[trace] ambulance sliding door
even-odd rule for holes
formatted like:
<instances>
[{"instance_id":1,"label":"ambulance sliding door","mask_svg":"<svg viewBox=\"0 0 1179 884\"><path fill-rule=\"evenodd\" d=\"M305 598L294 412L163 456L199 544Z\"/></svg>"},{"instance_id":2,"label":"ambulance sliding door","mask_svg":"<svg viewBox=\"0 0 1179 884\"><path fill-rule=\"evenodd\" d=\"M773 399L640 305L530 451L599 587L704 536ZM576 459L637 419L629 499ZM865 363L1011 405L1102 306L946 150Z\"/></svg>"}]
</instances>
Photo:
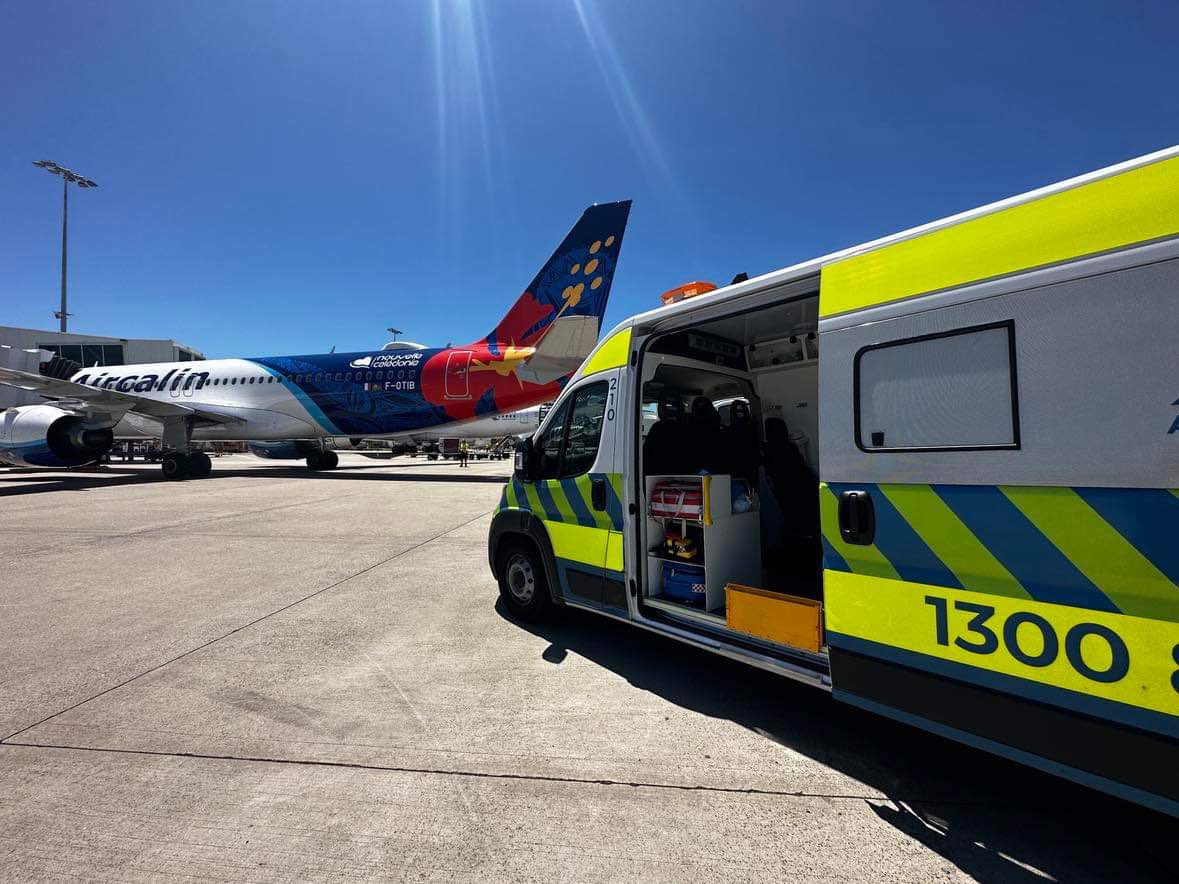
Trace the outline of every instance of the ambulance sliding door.
<instances>
[{"instance_id":1,"label":"ambulance sliding door","mask_svg":"<svg viewBox=\"0 0 1179 884\"><path fill-rule=\"evenodd\" d=\"M1179 810L1179 558L1174 533L1179 521L1178 435L1167 435L1175 399L1174 376L1159 367L1174 364L1173 333L1179 326L1179 244L1171 239L889 303L886 297L857 310L848 284L872 285L865 268L824 268L820 305L820 458L826 630L836 698L1174 813ZM903 245L902 265L919 251L910 241L847 261L873 259L876 283L903 294L903 282L888 278L889 250Z\"/></svg>"}]
</instances>

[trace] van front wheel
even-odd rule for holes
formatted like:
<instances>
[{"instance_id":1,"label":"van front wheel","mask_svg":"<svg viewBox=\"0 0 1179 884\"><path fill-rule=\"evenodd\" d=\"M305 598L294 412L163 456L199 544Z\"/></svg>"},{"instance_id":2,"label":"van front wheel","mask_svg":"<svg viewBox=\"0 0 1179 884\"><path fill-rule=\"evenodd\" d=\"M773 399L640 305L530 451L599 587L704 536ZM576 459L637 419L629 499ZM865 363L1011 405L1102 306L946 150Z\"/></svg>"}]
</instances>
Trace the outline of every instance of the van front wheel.
<instances>
[{"instance_id":1,"label":"van front wheel","mask_svg":"<svg viewBox=\"0 0 1179 884\"><path fill-rule=\"evenodd\" d=\"M524 621L535 622L545 619L553 606L543 566L534 548L524 543L509 543L501 553L497 572L500 594L512 615Z\"/></svg>"}]
</instances>

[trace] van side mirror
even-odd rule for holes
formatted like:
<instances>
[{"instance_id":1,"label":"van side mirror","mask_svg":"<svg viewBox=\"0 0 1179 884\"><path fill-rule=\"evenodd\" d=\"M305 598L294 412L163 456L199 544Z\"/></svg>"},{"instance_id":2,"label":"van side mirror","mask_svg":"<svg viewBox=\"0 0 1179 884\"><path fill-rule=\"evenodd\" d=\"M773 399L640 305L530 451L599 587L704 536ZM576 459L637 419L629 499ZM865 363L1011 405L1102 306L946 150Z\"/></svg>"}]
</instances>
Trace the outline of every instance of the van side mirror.
<instances>
[{"instance_id":1,"label":"van side mirror","mask_svg":"<svg viewBox=\"0 0 1179 884\"><path fill-rule=\"evenodd\" d=\"M531 437L527 437L517 442L514 453L514 462L513 466L515 478L521 481L528 482L532 481L535 470L534 465L534 450Z\"/></svg>"}]
</instances>

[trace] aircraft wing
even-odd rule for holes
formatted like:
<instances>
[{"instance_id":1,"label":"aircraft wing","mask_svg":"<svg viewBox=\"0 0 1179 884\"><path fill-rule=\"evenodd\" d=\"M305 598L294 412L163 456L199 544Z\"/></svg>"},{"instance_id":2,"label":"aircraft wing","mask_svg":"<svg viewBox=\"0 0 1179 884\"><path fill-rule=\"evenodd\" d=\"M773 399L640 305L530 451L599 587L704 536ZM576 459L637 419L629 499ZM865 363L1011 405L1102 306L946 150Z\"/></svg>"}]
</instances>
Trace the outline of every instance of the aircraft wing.
<instances>
[{"instance_id":1,"label":"aircraft wing","mask_svg":"<svg viewBox=\"0 0 1179 884\"><path fill-rule=\"evenodd\" d=\"M87 386L66 379L54 378L0 366L0 385L9 386L55 400L74 408L107 412L120 415L130 411L159 420L167 418L192 416L201 421L213 423L228 423L239 422L240 418L202 408L196 408L177 402L155 400L135 394Z\"/></svg>"}]
</instances>

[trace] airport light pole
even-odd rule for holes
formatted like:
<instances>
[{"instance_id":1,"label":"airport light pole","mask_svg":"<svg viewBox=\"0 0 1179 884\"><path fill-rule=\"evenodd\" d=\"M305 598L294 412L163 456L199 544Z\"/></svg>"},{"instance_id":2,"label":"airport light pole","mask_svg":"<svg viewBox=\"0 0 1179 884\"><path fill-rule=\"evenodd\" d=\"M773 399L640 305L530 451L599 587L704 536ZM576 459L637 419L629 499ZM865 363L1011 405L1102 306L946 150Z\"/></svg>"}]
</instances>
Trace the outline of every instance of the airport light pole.
<instances>
[{"instance_id":1,"label":"airport light pole","mask_svg":"<svg viewBox=\"0 0 1179 884\"><path fill-rule=\"evenodd\" d=\"M400 329L390 327L386 329L389 333L393 334L394 340L395 342L398 336L403 333Z\"/></svg>"},{"instance_id":2,"label":"airport light pole","mask_svg":"<svg viewBox=\"0 0 1179 884\"><path fill-rule=\"evenodd\" d=\"M63 178L63 214L62 237L61 278L61 299L60 310L53 313L60 321L60 332L67 332L68 313L67 308L67 243L68 221L68 187L72 182L83 189L97 187L96 183L51 161L49 160L33 161L35 165Z\"/></svg>"}]
</instances>

